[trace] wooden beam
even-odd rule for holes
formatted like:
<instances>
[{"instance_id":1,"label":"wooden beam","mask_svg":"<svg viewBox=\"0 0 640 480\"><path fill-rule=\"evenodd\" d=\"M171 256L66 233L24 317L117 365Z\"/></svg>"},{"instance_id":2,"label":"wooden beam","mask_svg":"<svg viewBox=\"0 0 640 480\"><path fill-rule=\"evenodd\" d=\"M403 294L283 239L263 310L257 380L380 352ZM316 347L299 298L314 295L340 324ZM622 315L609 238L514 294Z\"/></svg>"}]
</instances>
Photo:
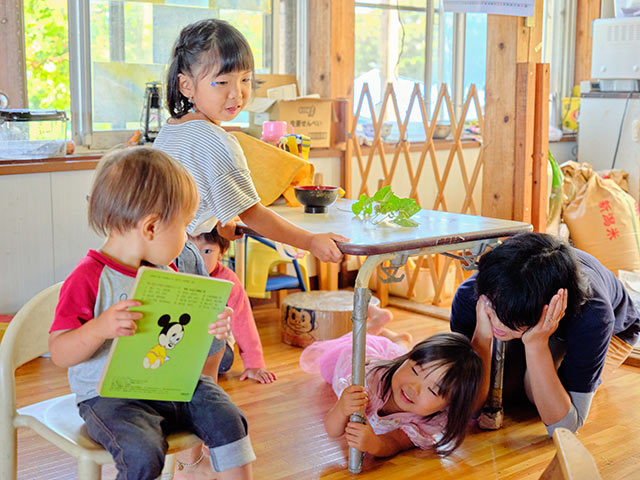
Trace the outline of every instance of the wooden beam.
<instances>
[{"instance_id":1,"label":"wooden beam","mask_svg":"<svg viewBox=\"0 0 640 480\"><path fill-rule=\"evenodd\" d=\"M535 63L518 63L516 67L516 93L515 146L515 167L513 189L513 220L531 223L531 212L533 168L535 96Z\"/></svg>"},{"instance_id":2,"label":"wooden beam","mask_svg":"<svg viewBox=\"0 0 640 480\"><path fill-rule=\"evenodd\" d=\"M591 80L592 43L591 29L593 21L600 18L601 12L601 0L577 0L576 17L575 57L574 66L574 85L578 84L583 80Z\"/></svg>"},{"instance_id":3,"label":"wooden beam","mask_svg":"<svg viewBox=\"0 0 640 480\"><path fill-rule=\"evenodd\" d=\"M514 181L515 159L515 97L516 69L516 40L518 26L516 17L487 15L487 51L485 97L485 110L483 140L485 146L485 161L483 169L482 215L497 218L512 219L514 200L512 196Z\"/></svg>"},{"instance_id":4,"label":"wooden beam","mask_svg":"<svg viewBox=\"0 0 640 480\"><path fill-rule=\"evenodd\" d=\"M331 137L332 144L345 142L345 134L349 131L353 108L353 96L355 36L355 0L313 0L308 3L309 67L308 89L310 93L317 93L326 98L345 99L344 112L348 114L342 118L343 122L334 122ZM342 185L347 193L347 198L351 198L351 165L352 151L350 144L346 141L346 150L343 156L342 167Z\"/></svg>"},{"instance_id":5,"label":"wooden beam","mask_svg":"<svg viewBox=\"0 0 640 480\"><path fill-rule=\"evenodd\" d=\"M540 41L542 37L543 1L537 1L535 8L535 16L526 20L521 17L494 15L487 15L487 52L485 98L485 112L483 138L485 144L483 174L482 215L496 218L513 219L524 211L525 206L519 201L517 209L515 205L514 189L527 177L527 173L521 170L527 162L516 162L516 155L518 126L516 120L518 105L528 105L529 100L517 97L521 95L533 95L534 90L528 88L517 90L518 80L517 63L536 63L540 61L541 55Z\"/></svg>"},{"instance_id":6,"label":"wooden beam","mask_svg":"<svg viewBox=\"0 0 640 480\"><path fill-rule=\"evenodd\" d=\"M535 118L533 148L533 167L532 204L531 221L535 231L544 233L546 229L548 206L548 161L549 111L549 64L539 62L536 66Z\"/></svg>"},{"instance_id":7,"label":"wooden beam","mask_svg":"<svg viewBox=\"0 0 640 480\"><path fill-rule=\"evenodd\" d=\"M24 9L22 0L4 0L2 4L4 8L0 9L0 55L0 90L9 98L9 108L26 108L28 105L24 37L24 20L23 15Z\"/></svg>"},{"instance_id":8,"label":"wooden beam","mask_svg":"<svg viewBox=\"0 0 640 480\"><path fill-rule=\"evenodd\" d=\"M349 98L352 102L354 69L355 31L355 5L354 0L314 0L309 3L309 91L327 98Z\"/></svg>"}]
</instances>

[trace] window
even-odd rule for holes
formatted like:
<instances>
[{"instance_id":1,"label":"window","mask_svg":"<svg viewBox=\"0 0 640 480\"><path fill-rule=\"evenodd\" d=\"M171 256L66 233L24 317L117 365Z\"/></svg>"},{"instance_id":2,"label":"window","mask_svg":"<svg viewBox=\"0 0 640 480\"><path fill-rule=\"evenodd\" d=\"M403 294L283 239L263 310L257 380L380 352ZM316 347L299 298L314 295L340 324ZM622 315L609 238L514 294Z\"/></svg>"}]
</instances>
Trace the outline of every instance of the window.
<instances>
[{"instance_id":1,"label":"window","mask_svg":"<svg viewBox=\"0 0 640 480\"><path fill-rule=\"evenodd\" d=\"M354 104L356 108L364 83L368 84L376 110L380 108L387 82L393 82L401 117L406 114L414 84L419 82L422 95L430 110L430 117L433 113L441 83L447 83L455 109L461 108L471 83L475 83L478 90L480 102L484 106L484 94L486 51L486 14L456 14L445 12L441 0L375 0L366 2L356 0ZM413 141L425 141L420 110L414 105L408 128L408 140ZM368 109L363 107L360 120L363 125L371 122ZM390 139L399 134L393 120ZM448 113L441 108L441 121L448 122ZM477 118L475 111L470 109L467 119ZM396 118L392 113L388 120ZM428 92L425 96L425 84Z\"/></svg>"},{"instance_id":2,"label":"window","mask_svg":"<svg viewBox=\"0 0 640 480\"><path fill-rule=\"evenodd\" d=\"M25 0L25 15L29 103L32 108L56 108L71 111L73 139L80 143L90 144L92 148L104 148L123 141L131 135L131 131L141 128L141 115L146 82L157 81L164 83L172 46L180 31L185 25L204 18L221 18L235 25L247 38L253 50L257 72L295 73L295 64L287 59L295 57L295 21L295 0L165 0L161 2L154 0L69 0L69 10L66 0L52 0L43 5L36 0ZM247 113L241 113L234 123L248 123ZM285 48L288 56L279 53Z\"/></svg>"},{"instance_id":3,"label":"window","mask_svg":"<svg viewBox=\"0 0 640 480\"><path fill-rule=\"evenodd\" d=\"M576 13L577 5L576 0L544 0L543 44L542 61L549 64L550 82L549 89L552 100L550 111L550 124L558 128L562 128L562 122L569 113L570 102L565 102L567 107L563 108L562 99L573 96L575 41Z\"/></svg>"}]
</instances>

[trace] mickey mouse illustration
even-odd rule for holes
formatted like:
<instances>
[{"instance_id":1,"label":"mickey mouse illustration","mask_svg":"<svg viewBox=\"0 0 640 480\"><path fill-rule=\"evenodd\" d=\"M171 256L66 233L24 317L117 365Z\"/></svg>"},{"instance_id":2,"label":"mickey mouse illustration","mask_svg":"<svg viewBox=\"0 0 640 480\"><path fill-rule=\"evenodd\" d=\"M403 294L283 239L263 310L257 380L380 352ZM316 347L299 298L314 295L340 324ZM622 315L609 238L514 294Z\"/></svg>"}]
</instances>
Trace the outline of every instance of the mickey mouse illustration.
<instances>
[{"instance_id":1,"label":"mickey mouse illustration","mask_svg":"<svg viewBox=\"0 0 640 480\"><path fill-rule=\"evenodd\" d=\"M143 360L143 366L147 369L155 369L170 359L167 354L167 350L173 349L182 339L184 335L184 326L190 322L190 315L186 313L181 315L178 322L171 322L171 318L169 314L162 315L158 321L158 325L163 327L158 337L158 345L152 347Z\"/></svg>"}]
</instances>

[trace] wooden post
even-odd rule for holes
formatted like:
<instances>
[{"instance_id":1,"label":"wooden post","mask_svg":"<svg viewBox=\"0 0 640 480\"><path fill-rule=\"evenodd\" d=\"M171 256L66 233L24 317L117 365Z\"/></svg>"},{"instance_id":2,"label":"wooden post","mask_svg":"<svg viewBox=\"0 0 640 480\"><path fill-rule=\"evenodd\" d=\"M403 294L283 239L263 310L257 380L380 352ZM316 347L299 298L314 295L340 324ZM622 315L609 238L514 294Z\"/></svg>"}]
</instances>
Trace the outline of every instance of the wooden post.
<instances>
[{"instance_id":1,"label":"wooden post","mask_svg":"<svg viewBox=\"0 0 640 480\"><path fill-rule=\"evenodd\" d=\"M518 63L516 67L516 99L515 140L515 171L513 189L513 219L518 221L531 222L532 183L532 172L534 132L535 96L535 63Z\"/></svg>"},{"instance_id":2,"label":"wooden post","mask_svg":"<svg viewBox=\"0 0 640 480\"><path fill-rule=\"evenodd\" d=\"M548 206L548 177L547 173L548 157L549 113L549 64L539 63L536 67L535 120L534 124L533 159L532 172L533 176L531 221L535 231L544 233L546 229Z\"/></svg>"},{"instance_id":3,"label":"wooden post","mask_svg":"<svg viewBox=\"0 0 640 480\"><path fill-rule=\"evenodd\" d=\"M349 98L352 102L354 67L355 19L355 5L354 0L313 0L309 4L309 91L327 98Z\"/></svg>"},{"instance_id":4,"label":"wooden post","mask_svg":"<svg viewBox=\"0 0 640 480\"><path fill-rule=\"evenodd\" d=\"M591 80L592 43L591 29L593 21L600 18L601 12L601 0L577 0L576 15L575 59L574 62L574 85L578 84L583 80Z\"/></svg>"},{"instance_id":5,"label":"wooden post","mask_svg":"<svg viewBox=\"0 0 640 480\"><path fill-rule=\"evenodd\" d=\"M28 106L24 36L24 8L22 0L7 1L2 2L5 8L0 8L0 52L0 91L9 98L9 108L24 108Z\"/></svg>"},{"instance_id":6,"label":"wooden post","mask_svg":"<svg viewBox=\"0 0 640 480\"><path fill-rule=\"evenodd\" d=\"M326 98L340 99L347 99L345 130L349 131L353 108L354 55L355 45L355 0L313 0L308 3L309 22L308 26L309 42L309 71L308 90L312 93L317 93ZM352 151L347 140L342 163L342 180L347 199L352 197L351 184L351 159ZM342 136L332 133L332 144Z\"/></svg>"},{"instance_id":7,"label":"wooden post","mask_svg":"<svg viewBox=\"0 0 640 480\"><path fill-rule=\"evenodd\" d=\"M483 133L484 151L482 207L482 215L510 220L523 215L526 210L525 196L514 197L517 188L524 185L526 179L531 179L526 170L527 163L522 154L517 161L518 140L519 129L526 127L517 123L518 108L525 108L523 120L529 129L533 129L533 122L529 123L528 115L529 95L533 95L535 90L527 85L526 89L518 89L518 63L535 63L540 62L543 12L543 1L537 1L535 7L535 15L530 18L496 15L487 15L487 50L484 129ZM528 148L526 140L520 150ZM522 138L526 139L530 133L526 132Z\"/></svg>"}]
</instances>

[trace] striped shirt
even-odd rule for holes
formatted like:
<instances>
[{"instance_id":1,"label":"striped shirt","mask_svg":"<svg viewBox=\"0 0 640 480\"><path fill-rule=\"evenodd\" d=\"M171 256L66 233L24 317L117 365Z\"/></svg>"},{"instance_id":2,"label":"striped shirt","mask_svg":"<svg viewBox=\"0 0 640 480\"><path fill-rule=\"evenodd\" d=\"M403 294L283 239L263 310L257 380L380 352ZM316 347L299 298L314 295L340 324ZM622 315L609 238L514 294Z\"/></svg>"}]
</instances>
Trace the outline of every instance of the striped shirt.
<instances>
[{"instance_id":1,"label":"striped shirt","mask_svg":"<svg viewBox=\"0 0 640 480\"><path fill-rule=\"evenodd\" d=\"M195 235L212 229L218 221L224 224L257 203L260 199L253 184L243 151L236 138L217 125L204 120L193 120L178 124L164 123L153 145L179 161L188 169L195 179L200 199L194 219L187 228L188 234Z\"/></svg>"}]
</instances>

